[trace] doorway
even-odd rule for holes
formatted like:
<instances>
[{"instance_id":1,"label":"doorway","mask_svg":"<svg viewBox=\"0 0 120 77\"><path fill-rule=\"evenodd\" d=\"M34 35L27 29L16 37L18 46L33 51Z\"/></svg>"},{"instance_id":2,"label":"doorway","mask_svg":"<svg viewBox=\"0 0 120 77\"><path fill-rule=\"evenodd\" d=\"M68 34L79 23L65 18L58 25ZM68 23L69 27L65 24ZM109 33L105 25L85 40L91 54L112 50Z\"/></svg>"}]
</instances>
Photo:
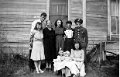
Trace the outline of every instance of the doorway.
<instances>
[{"instance_id":1,"label":"doorway","mask_svg":"<svg viewBox=\"0 0 120 77\"><path fill-rule=\"evenodd\" d=\"M50 0L49 14L49 18L52 23L52 24L54 28L54 24L57 19L61 19L63 22L63 26L65 26L65 24L68 19L68 0Z\"/></svg>"}]
</instances>

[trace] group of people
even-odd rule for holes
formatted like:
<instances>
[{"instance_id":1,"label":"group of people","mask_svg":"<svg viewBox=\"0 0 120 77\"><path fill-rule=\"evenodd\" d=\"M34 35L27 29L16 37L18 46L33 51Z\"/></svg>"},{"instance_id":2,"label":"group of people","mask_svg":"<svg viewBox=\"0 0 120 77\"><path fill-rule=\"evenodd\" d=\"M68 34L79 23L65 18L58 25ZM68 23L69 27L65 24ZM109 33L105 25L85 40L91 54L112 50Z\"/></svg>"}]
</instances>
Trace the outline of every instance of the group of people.
<instances>
[{"instance_id":1,"label":"group of people","mask_svg":"<svg viewBox=\"0 0 120 77\"><path fill-rule=\"evenodd\" d=\"M67 21L66 24L66 26L63 26L63 23L61 19L56 20L54 24L55 28L53 28L50 20L47 20L46 22L45 20L47 16L47 14L45 13L41 13L40 18L40 19L33 21L32 24L30 35L30 41L31 51L32 49L30 56L30 60L31 58L34 62L35 68L37 73L42 73L45 71L41 70L41 61L44 60L45 60L46 65L46 69L52 69L53 66L55 72L61 70L63 71L64 69L64 74L65 72L66 76L70 76L67 74L70 73L76 75L78 72L78 70L74 70L78 68L80 69L82 67L81 72L84 73L83 77L85 74L84 67L84 63L86 60L86 49L88 41L88 36L86 28L82 27L83 20L78 18L77 19L76 18L74 22L76 26L73 30L72 27L71 29L72 23L71 21ZM43 21L45 21L45 24L45 27L43 27ZM65 71L68 67L69 71ZM71 65L67 65L68 62ZM73 68L70 67L73 66ZM70 60L65 60L68 59ZM59 59L60 57L60 61ZM82 64L82 66L80 65ZM61 66L62 64L62 68Z\"/></svg>"}]
</instances>

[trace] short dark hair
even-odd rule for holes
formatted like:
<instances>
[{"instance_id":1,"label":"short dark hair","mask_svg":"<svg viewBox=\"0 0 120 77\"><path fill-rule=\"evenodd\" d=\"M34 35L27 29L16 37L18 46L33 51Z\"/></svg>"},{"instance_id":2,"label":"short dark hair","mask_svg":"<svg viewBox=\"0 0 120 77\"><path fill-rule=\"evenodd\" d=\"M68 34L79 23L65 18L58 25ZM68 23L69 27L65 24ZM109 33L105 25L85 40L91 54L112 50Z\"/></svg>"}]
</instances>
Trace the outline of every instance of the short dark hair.
<instances>
[{"instance_id":1,"label":"short dark hair","mask_svg":"<svg viewBox=\"0 0 120 77\"><path fill-rule=\"evenodd\" d=\"M67 21L66 24L71 24L72 26L72 22L71 21Z\"/></svg>"},{"instance_id":2,"label":"short dark hair","mask_svg":"<svg viewBox=\"0 0 120 77\"><path fill-rule=\"evenodd\" d=\"M80 43L78 42L74 42L74 45L73 49L75 49L75 44L79 44L79 48L81 51L82 48Z\"/></svg>"},{"instance_id":3,"label":"short dark hair","mask_svg":"<svg viewBox=\"0 0 120 77\"><path fill-rule=\"evenodd\" d=\"M76 19L75 19L74 23L76 24L78 21L81 25L83 22L83 20L79 18L78 18Z\"/></svg>"},{"instance_id":4,"label":"short dark hair","mask_svg":"<svg viewBox=\"0 0 120 77\"><path fill-rule=\"evenodd\" d=\"M41 29L39 30L42 30L42 23L38 22L37 22L35 26L34 29L34 30L38 30L37 25L37 24L40 25L41 25Z\"/></svg>"},{"instance_id":5,"label":"short dark hair","mask_svg":"<svg viewBox=\"0 0 120 77\"><path fill-rule=\"evenodd\" d=\"M57 21L61 21L61 23L60 27L63 27L63 23L61 19L58 19L56 20L54 25L55 25L56 28L57 26Z\"/></svg>"},{"instance_id":6,"label":"short dark hair","mask_svg":"<svg viewBox=\"0 0 120 77\"><path fill-rule=\"evenodd\" d=\"M41 16L47 17L47 15L45 12L41 13L40 17Z\"/></svg>"}]
</instances>

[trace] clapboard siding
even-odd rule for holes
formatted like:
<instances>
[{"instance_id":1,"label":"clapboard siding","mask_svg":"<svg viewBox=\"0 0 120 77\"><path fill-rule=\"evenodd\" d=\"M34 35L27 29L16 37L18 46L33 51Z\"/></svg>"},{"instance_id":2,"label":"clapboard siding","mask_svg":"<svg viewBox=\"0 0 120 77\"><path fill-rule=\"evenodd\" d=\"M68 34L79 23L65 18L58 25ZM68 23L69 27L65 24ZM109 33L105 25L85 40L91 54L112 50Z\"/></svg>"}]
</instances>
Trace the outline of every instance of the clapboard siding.
<instances>
[{"instance_id":1,"label":"clapboard siding","mask_svg":"<svg viewBox=\"0 0 120 77\"><path fill-rule=\"evenodd\" d=\"M87 19L86 23L88 31L89 37L100 36L98 37L103 37L107 36L107 0L87 0L86 5L87 5L86 8L87 8L86 13L86 21ZM95 38L98 39L100 38Z\"/></svg>"},{"instance_id":2,"label":"clapboard siding","mask_svg":"<svg viewBox=\"0 0 120 77\"><path fill-rule=\"evenodd\" d=\"M69 16L70 14L69 18L71 18L68 20L71 20L73 23L74 21L75 19L80 17L81 19L82 17L82 13L83 15L82 10L83 10L82 7L82 0L70 0L69 3ZM73 27L75 26L74 24L74 22L72 28Z\"/></svg>"},{"instance_id":3,"label":"clapboard siding","mask_svg":"<svg viewBox=\"0 0 120 77\"><path fill-rule=\"evenodd\" d=\"M31 26L32 21L38 18L39 17L41 12L47 12L47 0L0 0L0 49L1 49L5 51L9 52L10 47L12 50L10 51L21 53L19 52L24 53L28 52L29 42L29 37Z\"/></svg>"},{"instance_id":4,"label":"clapboard siding","mask_svg":"<svg viewBox=\"0 0 120 77\"><path fill-rule=\"evenodd\" d=\"M106 40L107 38L107 31L108 27L107 20L107 0L86 0L86 26L88 31L88 35L89 39L88 37L89 42L88 40L88 46L87 50L91 50L94 46L94 44L97 44L101 42Z\"/></svg>"}]
</instances>

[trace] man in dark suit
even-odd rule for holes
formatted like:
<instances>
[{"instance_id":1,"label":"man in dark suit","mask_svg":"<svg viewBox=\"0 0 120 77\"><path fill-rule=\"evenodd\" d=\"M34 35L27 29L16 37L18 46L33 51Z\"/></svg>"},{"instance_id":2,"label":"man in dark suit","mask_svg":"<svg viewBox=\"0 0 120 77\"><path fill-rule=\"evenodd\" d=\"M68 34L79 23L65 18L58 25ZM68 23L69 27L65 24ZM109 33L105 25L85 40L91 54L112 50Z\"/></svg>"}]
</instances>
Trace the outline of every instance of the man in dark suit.
<instances>
[{"instance_id":1,"label":"man in dark suit","mask_svg":"<svg viewBox=\"0 0 120 77\"><path fill-rule=\"evenodd\" d=\"M74 20L76 21L74 21L76 25L76 27L75 27L73 36L74 38L74 42L78 42L80 44L80 48L84 50L85 52L85 62L86 60L86 50L88 42L88 36L87 29L82 26L83 20L78 18L76 19Z\"/></svg>"}]
</instances>

